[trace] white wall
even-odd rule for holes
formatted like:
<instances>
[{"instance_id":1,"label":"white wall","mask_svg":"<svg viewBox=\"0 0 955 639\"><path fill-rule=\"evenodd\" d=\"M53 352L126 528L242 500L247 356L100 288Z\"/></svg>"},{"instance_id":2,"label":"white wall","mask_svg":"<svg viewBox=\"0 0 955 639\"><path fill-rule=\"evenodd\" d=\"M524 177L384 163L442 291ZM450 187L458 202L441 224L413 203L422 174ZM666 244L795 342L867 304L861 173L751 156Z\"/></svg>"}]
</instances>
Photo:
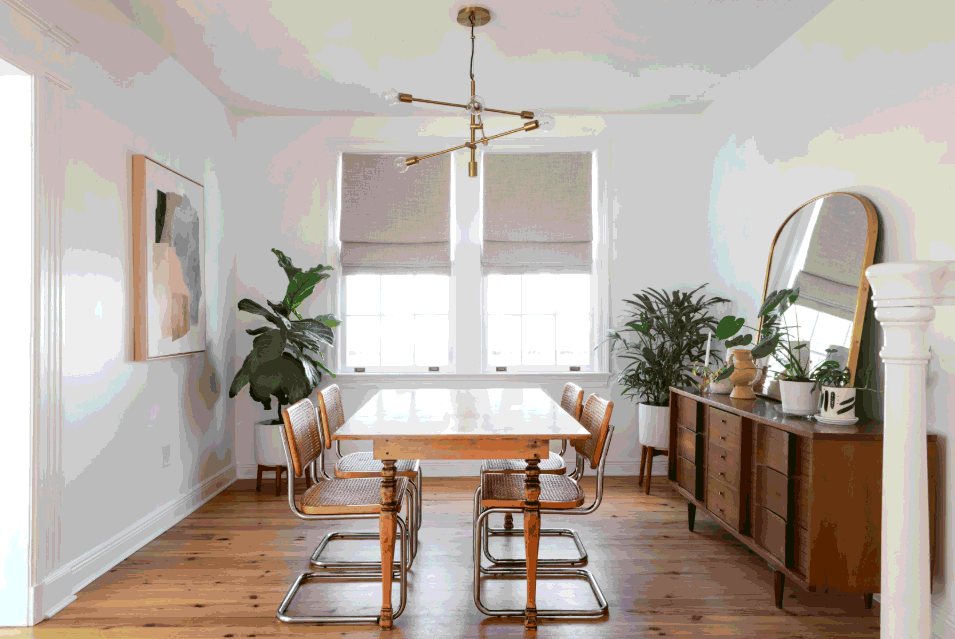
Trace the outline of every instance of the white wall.
<instances>
[{"instance_id":1,"label":"white wall","mask_svg":"<svg viewBox=\"0 0 955 639\"><path fill-rule=\"evenodd\" d=\"M32 172L33 142L31 138L33 102L32 79L30 75L0 59L0 173L3 177L5 209L8 213L0 248L0 271L9 274L5 288L7 299L17 301L18 312L4 313L2 317L2 335L7 336L4 351L6 369L3 380L4 393L12 399L8 406L8 421L17 426L8 430L5 440L8 448L21 454L10 455L0 467L0 484L8 487L0 524L0 625L24 625L27 621L30 578L29 545L31 501L30 486L31 456L27 453L31 446L30 422L32 413L31 363L30 334L32 329L30 313L26 312L32 296L33 282L24 266L32 263L32 239L33 177Z\"/></svg>"},{"instance_id":2,"label":"white wall","mask_svg":"<svg viewBox=\"0 0 955 639\"><path fill-rule=\"evenodd\" d=\"M760 297L768 248L775 230L787 214L811 197L839 189L865 194L877 205L882 222L882 260L955 259L955 80L951 69L955 54L955 3L926 1L910 2L836 0L753 70L723 89L705 115L713 167L708 217L711 258L722 284L753 315ZM955 310L940 308L933 328L929 428L939 434L943 474L939 556L942 576L934 597L934 628L937 636L955 636L955 513L949 505L955 486L955 427L950 423L955 377Z\"/></svg>"},{"instance_id":3,"label":"white wall","mask_svg":"<svg viewBox=\"0 0 955 639\"><path fill-rule=\"evenodd\" d=\"M196 505L215 476L217 489L226 483L233 459L233 433L226 407L234 316L233 253L226 240L225 181L235 146L229 116L223 105L112 5L102 0L39 0L31 6L79 40L80 44L66 53L19 13L0 4L0 45L8 56L31 58L74 85L63 108L61 145L65 175L62 237L64 326L63 373L65 416L62 435L62 467L57 469L61 485L53 521L54 543L37 576L45 613L70 600L71 593ZM131 196L131 156L144 153L205 185L207 353L145 363L132 363ZM171 465L162 468L161 448L171 445Z\"/></svg>"},{"instance_id":4,"label":"white wall","mask_svg":"<svg viewBox=\"0 0 955 639\"><path fill-rule=\"evenodd\" d=\"M338 151L345 150L427 153L455 145L467 135L466 118L455 116L445 118L381 117L256 117L240 119L237 129L238 153L243 159L237 180L246 186L241 224L235 234L237 257L237 297L279 300L285 291L285 277L269 250L274 247L286 251L298 265L335 264L336 256L327 251L334 223ZM534 145L532 150L598 150L598 174L605 174L606 207L611 226L609 252L611 317L622 309L620 300L648 286L660 288L695 286L709 280L705 227L711 169L710 159L692 149L703 123L699 117L674 115L560 117L554 136L528 134L497 144ZM636 409L603 379L553 376L528 382L510 378L441 380L430 383L449 386L539 385L558 398L564 380L581 381L586 391L612 397L615 402L613 422L617 429L608 463L609 473L637 473L640 451L631 419ZM457 161L455 208L458 234L464 239L456 259L477 261L478 225L466 222L477 217L479 180L467 178L465 153ZM253 474L252 424L266 414L243 390L236 402L236 457L242 477ZM378 387L421 383L405 379L395 382L350 375L341 378L347 414L353 413ZM469 297L460 288L456 308L460 318L475 317L459 324L458 348L467 348L469 335L480 334L480 314L476 294ZM259 325L258 317L239 313L235 367L250 349L251 339L243 330ZM312 313L333 311L337 271L313 301ZM429 474L475 474L476 465L428 463ZM488 132L500 130L514 119L488 117ZM478 374L479 370L463 370L459 363L458 374Z\"/></svg>"}]
</instances>

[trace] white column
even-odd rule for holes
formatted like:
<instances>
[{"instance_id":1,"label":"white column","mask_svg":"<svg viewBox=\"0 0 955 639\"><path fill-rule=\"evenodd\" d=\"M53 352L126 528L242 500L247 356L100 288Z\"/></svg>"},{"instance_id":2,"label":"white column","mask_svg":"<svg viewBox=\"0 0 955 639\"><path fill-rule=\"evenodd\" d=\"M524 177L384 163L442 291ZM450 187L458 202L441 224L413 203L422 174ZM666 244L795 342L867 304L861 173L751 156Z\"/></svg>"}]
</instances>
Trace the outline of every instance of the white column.
<instances>
[{"instance_id":1,"label":"white column","mask_svg":"<svg viewBox=\"0 0 955 639\"><path fill-rule=\"evenodd\" d=\"M865 273L872 286L876 317L884 330L884 345L880 353L885 366L884 388L885 406L882 491L881 578L881 637L895 639L931 639L931 579L929 557L928 483L926 429L926 378L931 354L927 339L928 329L935 316L934 306L955 303L955 262L897 262L872 266Z\"/></svg>"}]
</instances>

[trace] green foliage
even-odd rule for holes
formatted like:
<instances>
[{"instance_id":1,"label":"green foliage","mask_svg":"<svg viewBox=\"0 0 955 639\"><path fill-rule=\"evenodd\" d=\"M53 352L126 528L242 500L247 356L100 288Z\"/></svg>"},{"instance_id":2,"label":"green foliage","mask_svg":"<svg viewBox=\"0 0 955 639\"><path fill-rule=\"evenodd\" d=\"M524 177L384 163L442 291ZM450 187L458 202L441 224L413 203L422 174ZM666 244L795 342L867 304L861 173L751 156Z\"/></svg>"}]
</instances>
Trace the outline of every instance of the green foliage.
<instances>
[{"instance_id":1,"label":"green foliage","mask_svg":"<svg viewBox=\"0 0 955 639\"><path fill-rule=\"evenodd\" d=\"M751 350L751 355L754 360L776 355L782 350L788 348L788 342L784 339L787 335L787 329L783 324L782 315L798 299L799 288L775 291L769 294L756 315L762 322L759 330L745 325L745 320L731 315L723 317L719 322L716 333L717 339L724 340L724 347L729 348L749 345L754 341L753 334L738 335L739 331L746 328L758 334L759 341ZM735 366L731 363L721 367L713 381L721 381L728 378L735 370Z\"/></svg>"},{"instance_id":2,"label":"green foliage","mask_svg":"<svg viewBox=\"0 0 955 639\"><path fill-rule=\"evenodd\" d=\"M273 325L247 329L248 334L255 336L251 352L244 360L230 387L229 396L234 398L248 383L252 399L262 404L265 409L271 409L271 397L276 397L280 422L282 408L309 396L320 383L323 371L335 377L321 362L321 347L334 344L333 328L341 322L332 315L322 315L309 319L304 318L296 311L314 291L316 285L329 277L332 267L320 265L306 271L296 267L286 255L277 249L272 249L289 280L285 296L280 304L266 301L271 311L253 300L243 299L237 304L240 310L261 316Z\"/></svg>"},{"instance_id":3,"label":"green foliage","mask_svg":"<svg viewBox=\"0 0 955 639\"><path fill-rule=\"evenodd\" d=\"M693 362L703 360L707 338L704 329L717 330L716 318L709 314L711 307L729 301L719 297L707 298L702 293L694 297L705 285L688 292L673 291L669 293L649 288L624 301L628 305L626 319L623 328L610 332L607 338L613 353L627 363L615 380L625 389L623 394L632 398L644 398L646 403L655 406L667 406L669 399L669 387L674 386L691 386L695 381L691 376Z\"/></svg>"}]
</instances>

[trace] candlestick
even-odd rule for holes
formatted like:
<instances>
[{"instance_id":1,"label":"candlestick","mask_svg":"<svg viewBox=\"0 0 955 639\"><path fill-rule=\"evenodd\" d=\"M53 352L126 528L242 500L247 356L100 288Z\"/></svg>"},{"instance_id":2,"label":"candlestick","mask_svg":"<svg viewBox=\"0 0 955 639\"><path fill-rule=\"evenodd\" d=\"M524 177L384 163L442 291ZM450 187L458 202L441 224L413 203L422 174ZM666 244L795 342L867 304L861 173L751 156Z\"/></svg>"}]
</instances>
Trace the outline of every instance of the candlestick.
<instances>
[{"instance_id":1,"label":"candlestick","mask_svg":"<svg viewBox=\"0 0 955 639\"><path fill-rule=\"evenodd\" d=\"M707 370L709 370L709 361L711 346L712 331L710 330L708 333L706 348L706 353L704 361L704 365Z\"/></svg>"}]
</instances>

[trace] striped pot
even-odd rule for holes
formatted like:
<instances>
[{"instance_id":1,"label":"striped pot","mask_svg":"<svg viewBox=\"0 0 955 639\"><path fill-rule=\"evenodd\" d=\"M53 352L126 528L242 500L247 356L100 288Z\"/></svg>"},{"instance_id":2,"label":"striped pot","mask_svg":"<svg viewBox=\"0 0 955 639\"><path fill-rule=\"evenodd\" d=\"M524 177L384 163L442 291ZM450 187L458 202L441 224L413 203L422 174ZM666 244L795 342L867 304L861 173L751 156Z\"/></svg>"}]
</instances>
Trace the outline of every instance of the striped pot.
<instances>
[{"instance_id":1,"label":"striped pot","mask_svg":"<svg viewBox=\"0 0 955 639\"><path fill-rule=\"evenodd\" d=\"M846 420L855 418L856 388L842 388L823 386L820 401L821 417L832 420Z\"/></svg>"}]
</instances>

